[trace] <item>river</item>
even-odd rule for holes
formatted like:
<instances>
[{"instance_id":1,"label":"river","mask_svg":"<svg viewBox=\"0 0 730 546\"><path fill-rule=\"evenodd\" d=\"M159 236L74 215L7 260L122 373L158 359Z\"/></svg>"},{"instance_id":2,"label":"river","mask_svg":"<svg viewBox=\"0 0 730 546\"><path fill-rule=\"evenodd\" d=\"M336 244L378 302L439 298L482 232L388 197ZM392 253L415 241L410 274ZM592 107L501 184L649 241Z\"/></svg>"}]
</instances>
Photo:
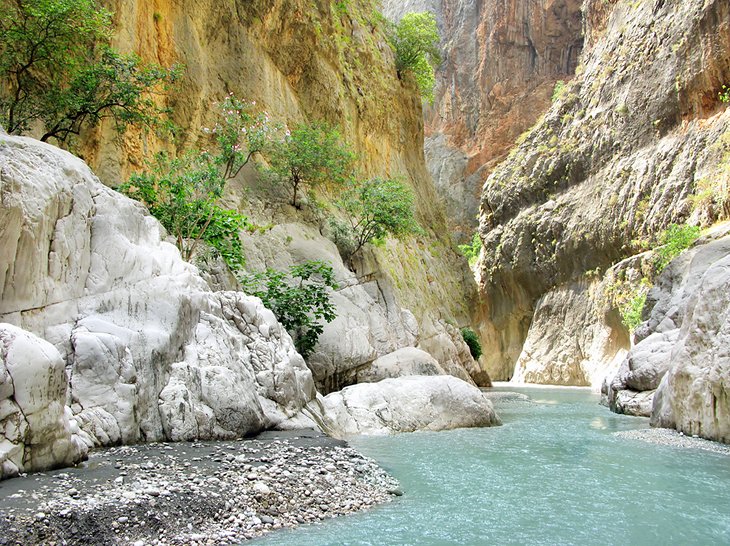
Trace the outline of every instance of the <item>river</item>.
<instances>
[{"instance_id":1,"label":"river","mask_svg":"<svg viewBox=\"0 0 730 546\"><path fill-rule=\"evenodd\" d=\"M598 404L598 396L585 389L517 388L511 386L497 388L526 394L530 400L512 398L494 401L504 424L500 427L353 439L351 445L375 459L401 482L406 495L370 511L277 533L250 544L263 545L464 545L509 544L532 545L685 545L730 544L730 456L701 450L658 445L616 436L614 432L648 427L648 419L615 415Z\"/></svg>"}]
</instances>

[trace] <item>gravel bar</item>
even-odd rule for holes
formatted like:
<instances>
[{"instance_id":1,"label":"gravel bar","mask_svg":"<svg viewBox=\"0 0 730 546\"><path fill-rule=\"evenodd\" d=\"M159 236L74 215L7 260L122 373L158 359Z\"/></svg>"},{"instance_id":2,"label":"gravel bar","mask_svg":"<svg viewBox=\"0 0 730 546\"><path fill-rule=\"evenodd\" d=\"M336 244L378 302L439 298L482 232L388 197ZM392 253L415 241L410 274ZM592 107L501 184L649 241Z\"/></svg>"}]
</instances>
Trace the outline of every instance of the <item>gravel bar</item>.
<instances>
[{"instance_id":1,"label":"gravel bar","mask_svg":"<svg viewBox=\"0 0 730 546\"><path fill-rule=\"evenodd\" d=\"M617 432L613 435L623 438L645 441L653 444L692 449L699 449L727 455L730 455L730 445L720 443L693 436L687 436L682 433L672 429L660 428L652 428L648 429L643 429Z\"/></svg>"},{"instance_id":2,"label":"gravel bar","mask_svg":"<svg viewBox=\"0 0 730 546\"><path fill-rule=\"evenodd\" d=\"M80 467L24 476L0 482L0 545L171 545L210 546L234 545L277 529L293 527L363 510L402 494L397 481L385 473L376 463L340 441L327 438L313 432L297 431L293 433L268 433L253 439L224 442L165 443L120 447L97 451Z\"/></svg>"}]
</instances>

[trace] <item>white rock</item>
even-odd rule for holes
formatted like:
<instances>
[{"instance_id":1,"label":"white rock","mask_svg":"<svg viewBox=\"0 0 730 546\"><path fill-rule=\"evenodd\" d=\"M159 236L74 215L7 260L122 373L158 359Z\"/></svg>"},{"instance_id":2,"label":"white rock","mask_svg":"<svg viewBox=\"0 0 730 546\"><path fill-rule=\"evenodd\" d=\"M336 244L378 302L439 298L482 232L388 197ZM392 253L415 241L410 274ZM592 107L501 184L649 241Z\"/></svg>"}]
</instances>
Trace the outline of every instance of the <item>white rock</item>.
<instances>
[{"instance_id":1,"label":"white rock","mask_svg":"<svg viewBox=\"0 0 730 546\"><path fill-rule=\"evenodd\" d=\"M361 434L375 435L422 430L434 431L466 427L492 426L500 424L491 402L478 388L455 377L447 376L412 376L383 380L379 382L354 385L324 397L319 397L316 403L311 403L307 409L316 415L329 435L340 438Z\"/></svg>"}]
</instances>

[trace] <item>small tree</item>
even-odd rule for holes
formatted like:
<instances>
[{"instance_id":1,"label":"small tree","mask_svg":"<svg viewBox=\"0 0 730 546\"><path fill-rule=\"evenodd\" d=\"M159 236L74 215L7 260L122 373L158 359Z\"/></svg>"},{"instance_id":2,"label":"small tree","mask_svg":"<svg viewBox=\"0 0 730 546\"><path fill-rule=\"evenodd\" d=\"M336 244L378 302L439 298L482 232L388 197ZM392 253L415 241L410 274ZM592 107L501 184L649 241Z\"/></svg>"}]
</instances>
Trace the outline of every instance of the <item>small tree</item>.
<instances>
[{"instance_id":1,"label":"small tree","mask_svg":"<svg viewBox=\"0 0 730 546\"><path fill-rule=\"evenodd\" d=\"M178 247L184 259L189 261L201 241L205 241L218 251L232 270L240 270L244 264L243 253L238 231L251 227L246 217L232 210L221 209L215 202L221 197L225 181L214 158L206 153L190 152L178 158L173 158L163 153L157 155L148 172L133 175L127 183L117 189L127 195L144 203L150 211L175 238Z\"/></svg>"},{"instance_id":2,"label":"small tree","mask_svg":"<svg viewBox=\"0 0 730 546\"><path fill-rule=\"evenodd\" d=\"M439 48L440 37L435 16L431 12L407 13L391 32L391 39L396 55L396 65L399 75L407 70L413 74L423 98L429 101L433 101L433 90L435 83L435 69L441 64L441 56Z\"/></svg>"},{"instance_id":3,"label":"small tree","mask_svg":"<svg viewBox=\"0 0 730 546\"><path fill-rule=\"evenodd\" d=\"M336 243L346 258L353 256L366 244L379 242L389 235L398 237L418 231L419 227L414 217L414 199L410 188L397 179L374 178L370 180L351 183L337 205L345 214L346 218L345 222L334 220L330 221Z\"/></svg>"},{"instance_id":4,"label":"small tree","mask_svg":"<svg viewBox=\"0 0 730 546\"><path fill-rule=\"evenodd\" d=\"M274 180L289 186L292 195L291 204L298 208L298 194L303 185L312 189L326 182L342 184L351 170L355 155L341 141L339 133L323 124L318 123L311 125L300 125L286 135L284 139L273 144L268 173Z\"/></svg>"},{"instance_id":5,"label":"small tree","mask_svg":"<svg viewBox=\"0 0 730 546\"><path fill-rule=\"evenodd\" d=\"M482 354L482 349L480 341L478 336L474 330L468 327L461 329L462 338L468 346L473 359L478 360Z\"/></svg>"},{"instance_id":6,"label":"small tree","mask_svg":"<svg viewBox=\"0 0 730 546\"><path fill-rule=\"evenodd\" d=\"M97 6L95 0L0 0L0 79L5 81L0 87L0 122L11 135L28 131L35 123L42 123L44 130L42 141L54 138L63 143L72 135L78 135L83 127L93 126L109 116L120 131L129 124L158 125L165 110L157 106L151 95L176 79L177 70L142 64L139 58L133 55L121 55L108 46L111 30L111 12Z\"/></svg>"},{"instance_id":7,"label":"small tree","mask_svg":"<svg viewBox=\"0 0 730 546\"><path fill-rule=\"evenodd\" d=\"M244 276L239 279L245 292L260 298L266 307L271 309L281 324L291 335L298 351L305 358L311 354L324 328L322 321L330 322L336 318L335 308L330 299L330 289L338 289L332 267L323 261L309 261L299 265L292 266L288 272L268 269L264 272Z\"/></svg>"},{"instance_id":8,"label":"small tree","mask_svg":"<svg viewBox=\"0 0 730 546\"><path fill-rule=\"evenodd\" d=\"M274 140L278 138L281 128L279 124L272 123L267 112L259 112L255 111L256 101L248 102L237 98L233 93L229 93L217 106L218 121L212 129L204 128L204 132L214 135L219 153L217 160L223 169L223 178L228 179L236 177L241 170L251 159L255 154L260 153Z\"/></svg>"}]
</instances>

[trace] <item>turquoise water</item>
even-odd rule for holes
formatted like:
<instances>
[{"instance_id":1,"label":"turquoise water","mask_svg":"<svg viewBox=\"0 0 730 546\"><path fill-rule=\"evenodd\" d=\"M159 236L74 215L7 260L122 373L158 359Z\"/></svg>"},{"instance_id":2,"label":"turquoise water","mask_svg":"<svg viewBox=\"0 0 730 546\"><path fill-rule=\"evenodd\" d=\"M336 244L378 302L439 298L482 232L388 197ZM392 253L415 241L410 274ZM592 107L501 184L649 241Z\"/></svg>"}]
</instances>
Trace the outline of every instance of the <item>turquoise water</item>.
<instances>
[{"instance_id":1,"label":"turquoise water","mask_svg":"<svg viewBox=\"0 0 730 546\"><path fill-rule=\"evenodd\" d=\"M356 439L352 444L378 462L400 481L406 494L394 502L366 512L274 534L252 543L259 545L480 545L484 544L555 545L685 545L730 544L730 459L727 455L655 445L613 436L612 432L648 427L648 420L615 415L598 404L598 397L585 390L507 388L527 394L533 402L505 401L494 404L504 423L501 427Z\"/></svg>"}]
</instances>

